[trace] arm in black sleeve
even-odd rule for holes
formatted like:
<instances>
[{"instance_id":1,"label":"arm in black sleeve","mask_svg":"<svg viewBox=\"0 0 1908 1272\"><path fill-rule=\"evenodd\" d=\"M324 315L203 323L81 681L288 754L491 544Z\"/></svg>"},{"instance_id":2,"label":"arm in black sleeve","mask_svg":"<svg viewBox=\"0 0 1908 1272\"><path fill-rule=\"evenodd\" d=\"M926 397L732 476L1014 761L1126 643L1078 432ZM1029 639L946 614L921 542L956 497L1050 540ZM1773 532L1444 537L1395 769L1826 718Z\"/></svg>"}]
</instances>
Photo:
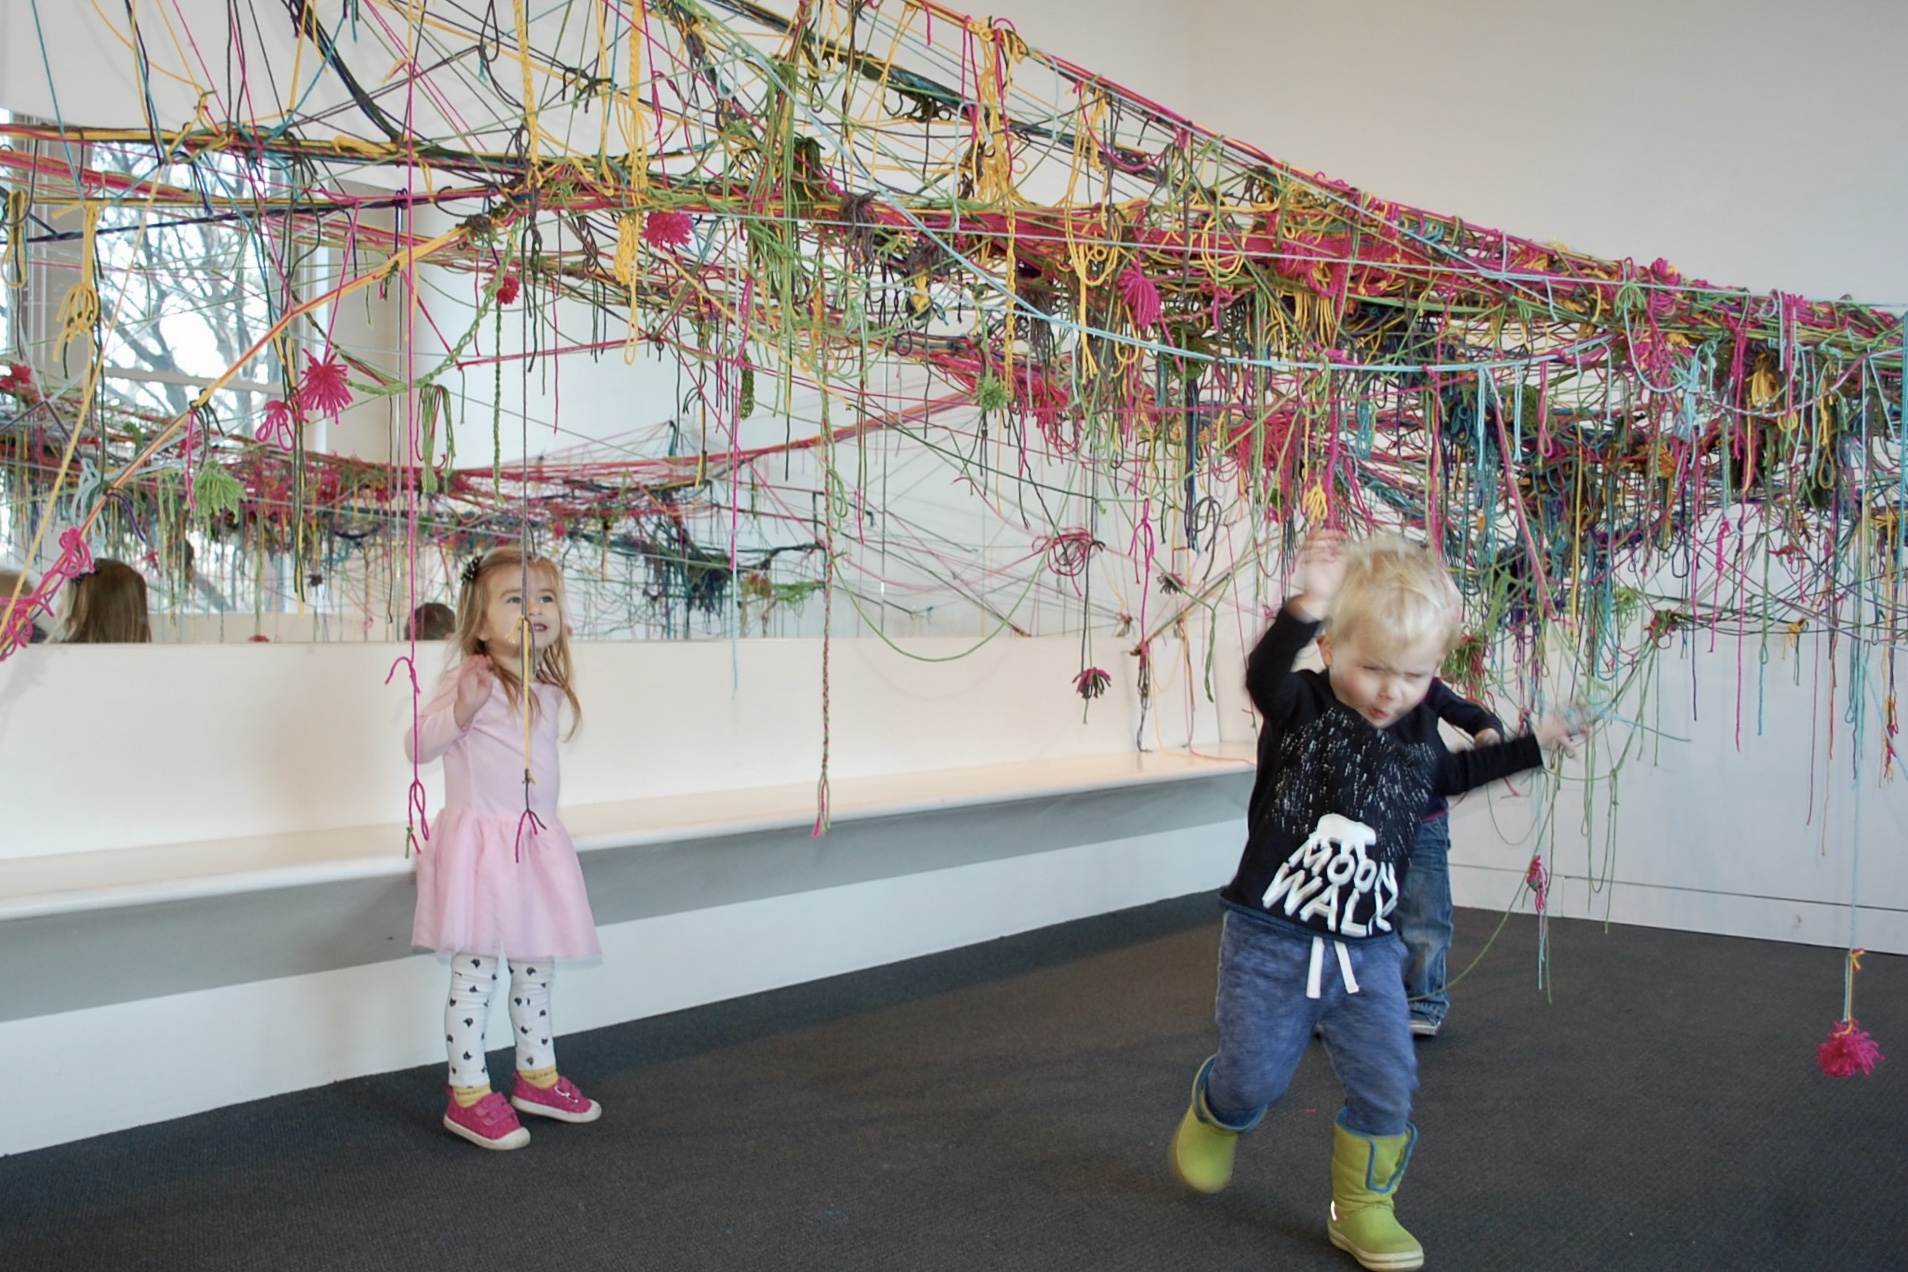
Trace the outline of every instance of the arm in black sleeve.
<instances>
[{"instance_id":1,"label":"arm in black sleeve","mask_svg":"<svg viewBox=\"0 0 1908 1272\"><path fill-rule=\"evenodd\" d=\"M1506 736L1507 731L1502 721L1492 712L1451 689L1440 679L1434 678L1425 701L1442 720L1471 736L1488 729Z\"/></svg>"},{"instance_id":2,"label":"arm in black sleeve","mask_svg":"<svg viewBox=\"0 0 1908 1272\"><path fill-rule=\"evenodd\" d=\"M1282 719L1291 706L1294 692L1292 669L1297 656L1313 638L1321 624L1297 616L1288 604L1281 609L1248 658L1245 684L1257 709L1266 719Z\"/></svg>"},{"instance_id":3,"label":"arm in black sleeve","mask_svg":"<svg viewBox=\"0 0 1908 1272\"><path fill-rule=\"evenodd\" d=\"M1540 768L1543 763L1542 749L1533 734L1524 734L1500 743L1458 752L1444 751L1439 764L1438 793L1446 796L1458 794L1529 769Z\"/></svg>"}]
</instances>

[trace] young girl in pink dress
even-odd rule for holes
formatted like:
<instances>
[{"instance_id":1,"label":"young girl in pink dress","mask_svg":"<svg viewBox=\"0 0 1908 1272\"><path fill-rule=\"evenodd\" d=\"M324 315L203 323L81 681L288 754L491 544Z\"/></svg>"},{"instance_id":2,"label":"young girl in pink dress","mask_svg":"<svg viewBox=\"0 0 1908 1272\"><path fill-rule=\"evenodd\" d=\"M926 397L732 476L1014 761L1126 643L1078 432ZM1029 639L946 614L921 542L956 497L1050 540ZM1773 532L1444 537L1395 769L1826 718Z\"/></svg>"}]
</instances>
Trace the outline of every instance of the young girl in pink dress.
<instances>
[{"instance_id":1,"label":"young girl in pink dress","mask_svg":"<svg viewBox=\"0 0 1908 1272\"><path fill-rule=\"evenodd\" d=\"M453 643L462 660L447 673L421 711L406 748L417 763L444 758L446 799L417 858L413 944L451 957L451 983L444 1023L450 1068L446 1129L486 1149L516 1149L530 1142L516 1112L575 1123L595 1121L602 1109L557 1072L549 1001L554 959L598 957L600 948L575 849L558 818L558 718L566 702L580 719L563 616L561 576L554 562L500 546L471 561L463 574ZM510 969L509 1011L516 1048L516 1078L509 1102L490 1089L483 1044L490 1001L506 961Z\"/></svg>"}]
</instances>

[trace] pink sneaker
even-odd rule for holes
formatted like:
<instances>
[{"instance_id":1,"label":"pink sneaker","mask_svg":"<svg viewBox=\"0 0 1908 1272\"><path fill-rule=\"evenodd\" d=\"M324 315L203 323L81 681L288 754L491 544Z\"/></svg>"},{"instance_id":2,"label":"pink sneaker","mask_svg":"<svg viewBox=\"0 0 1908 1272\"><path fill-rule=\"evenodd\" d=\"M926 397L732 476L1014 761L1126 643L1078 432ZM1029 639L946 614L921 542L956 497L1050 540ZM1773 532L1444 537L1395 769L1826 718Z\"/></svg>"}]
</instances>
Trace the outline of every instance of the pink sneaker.
<instances>
[{"instance_id":1,"label":"pink sneaker","mask_svg":"<svg viewBox=\"0 0 1908 1272\"><path fill-rule=\"evenodd\" d=\"M480 1147L493 1150L514 1150L529 1144L530 1135L502 1096L493 1091L469 1108L459 1105L453 1093L449 1099L443 1122L446 1129Z\"/></svg>"},{"instance_id":2,"label":"pink sneaker","mask_svg":"<svg viewBox=\"0 0 1908 1272\"><path fill-rule=\"evenodd\" d=\"M602 1114L602 1105L584 1095L569 1079L561 1076L551 1088L540 1088L518 1076L509 1102L521 1112L571 1123L586 1123L596 1121Z\"/></svg>"}]
</instances>

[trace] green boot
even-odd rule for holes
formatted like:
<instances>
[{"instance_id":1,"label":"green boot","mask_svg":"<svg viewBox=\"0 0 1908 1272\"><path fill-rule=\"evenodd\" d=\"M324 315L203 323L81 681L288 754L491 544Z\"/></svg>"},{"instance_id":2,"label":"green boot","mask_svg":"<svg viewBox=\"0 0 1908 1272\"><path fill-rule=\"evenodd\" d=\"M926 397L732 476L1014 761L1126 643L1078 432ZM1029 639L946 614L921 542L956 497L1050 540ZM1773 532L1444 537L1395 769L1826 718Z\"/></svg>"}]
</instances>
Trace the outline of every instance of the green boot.
<instances>
[{"instance_id":1,"label":"green boot","mask_svg":"<svg viewBox=\"0 0 1908 1272\"><path fill-rule=\"evenodd\" d=\"M1213 1116L1206 1100L1206 1081L1216 1057L1205 1062L1195 1077L1189 1106L1172 1139L1169 1158L1174 1173L1187 1187L1204 1194L1216 1194L1225 1188L1231 1176L1237 1140L1240 1134L1256 1125L1260 1117L1255 1116L1246 1126L1235 1128L1224 1125Z\"/></svg>"},{"instance_id":2,"label":"green boot","mask_svg":"<svg viewBox=\"0 0 1908 1272\"><path fill-rule=\"evenodd\" d=\"M1406 1272L1423 1267L1423 1247L1398 1223L1393 1210L1394 1197L1416 1140L1416 1128L1408 1126L1406 1133L1389 1136L1371 1136L1346 1128L1342 1110L1335 1124L1332 1168L1333 1202L1328 1231L1332 1245L1351 1254L1363 1268L1378 1272Z\"/></svg>"}]
</instances>

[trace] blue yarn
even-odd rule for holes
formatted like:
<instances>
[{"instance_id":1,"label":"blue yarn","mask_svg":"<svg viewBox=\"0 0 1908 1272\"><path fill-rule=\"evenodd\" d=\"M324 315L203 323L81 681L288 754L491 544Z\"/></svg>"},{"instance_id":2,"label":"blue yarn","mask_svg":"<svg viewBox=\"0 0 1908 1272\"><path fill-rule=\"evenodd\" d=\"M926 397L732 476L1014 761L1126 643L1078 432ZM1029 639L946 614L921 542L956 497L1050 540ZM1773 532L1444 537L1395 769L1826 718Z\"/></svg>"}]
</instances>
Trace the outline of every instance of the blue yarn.
<instances>
[{"instance_id":1,"label":"blue yarn","mask_svg":"<svg viewBox=\"0 0 1908 1272\"><path fill-rule=\"evenodd\" d=\"M45 39L43 26L40 16L38 0L32 0L35 29L47 83L54 110L54 121L64 143L66 136L64 125L64 113L59 103L56 86ZM76 189L81 185L80 172L72 157L70 144L63 146Z\"/></svg>"}]
</instances>

